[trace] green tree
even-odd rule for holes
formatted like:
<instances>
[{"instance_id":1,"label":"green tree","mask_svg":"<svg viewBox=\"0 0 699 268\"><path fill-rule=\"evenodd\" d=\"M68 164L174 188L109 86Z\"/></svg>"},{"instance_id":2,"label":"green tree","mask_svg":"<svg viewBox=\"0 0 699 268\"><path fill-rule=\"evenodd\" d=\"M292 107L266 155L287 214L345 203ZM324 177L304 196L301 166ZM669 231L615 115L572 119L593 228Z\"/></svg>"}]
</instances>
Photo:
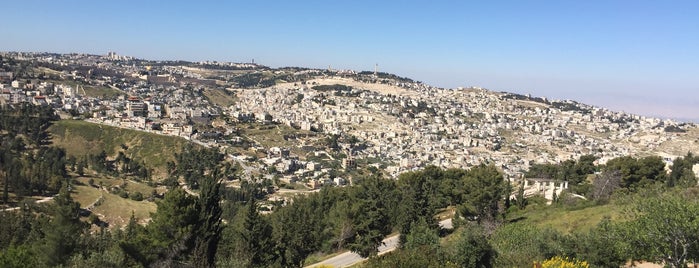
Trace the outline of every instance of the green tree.
<instances>
[{"instance_id":1,"label":"green tree","mask_svg":"<svg viewBox=\"0 0 699 268\"><path fill-rule=\"evenodd\" d=\"M273 229L272 237L277 259L277 263L283 267L301 267L307 256L319 249L321 245L324 226L326 226L323 222L324 218L321 213L316 213L316 204L313 199L304 197L294 199L291 205L280 208L272 214L270 219Z\"/></svg>"},{"instance_id":2,"label":"green tree","mask_svg":"<svg viewBox=\"0 0 699 268\"><path fill-rule=\"evenodd\" d=\"M2 200L5 205L9 200L9 180L7 175L5 171L5 165L9 160L9 156L5 150L4 148L0 149L0 178L1 176L4 182L3 185L3 191Z\"/></svg>"},{"instance_id":3,"label":"green tree","mask_svg":"<svg viewBox=\"0 0 699 268\"><path fill-rule=\"evenodd\" d=\"M496 257L497 253L490 244L487 239L482 228L476 225L469 224L457 240L455 251L452 257L453 260L462 267L473 267L482 268L494 267Z\"/></svg>"},{"instance_id":4,"label":"green tree","mask_svg":"<svg viewBox=\"0 0 699 268\"><path fill-rule=\"evenodd\" d=\"M65 185L54 199L55 207L49 226L45 230L45 235L44 244L39 245L37 255L43 257L44 265L53 266L64 264L78 247L81 236L86 229L86 225L81 221L79 215L80 205L71 198L67 185Z\"/></svg>"},{"instance_id":5,"label":"green tree","mask_svg":"<svg viewBox=\"0 0 699 268\"><path fill-rule=\"evenodd\" d=\"M369 259L363 266L369 268L377 267L376 268L392 267L411 268L436 267L452 268L462 267L453 262L445 259L444 254L437 250L432 250L428 248L418 248L416 249L399 249L390 253L374 258Z\"/></svg>"},{"instance_id":6,"label":"green tree","mask_svg":"<svg viewBox=\"0 0 699 268\"><path fill-rule=\"evenodd\" d=\"M11 268L29 268L40 267L41 265L38 260L37 256L27 245L17 246L14 245L0 252L0 267Z\"/></svg>"},{"instance_id":7,"label":"green tree","mask_svg":"<svg viewBox=\"0 0 699 268\"><path fill-rule=\"evenodd\" d=\"M387 193L389 193L392 186L389 181L376 177L370 177L363 180L361 184L352 188L352 196L354 200L352 207L355 215L361 215L361 217L355 217L354 221L355 233L354 239L348 244L348 248L363 257L376 256L378 247L382 242L385 236L391 232L392 227L390 223L389 202Z\"/></svg>"},{"instance_id":8,"label":"green tree","mask_svg":"<svg viewBox=\"0 0 699 268\"><path fill-rule=\"evenodd\" d=\"M257 210L257 206L255 201L251 199L248 202L244 215L243 228L240 233L240 236L243 248L242 249L244 257L248 264L248 266L255 267L268 267L273 261L273 257L269 251L272 247L270 241L270 237L272 233L271 227L265 218L260 215Z\"/></svg>"},{"instance_id":9,"label":"green tree","mask_svg":"<svg viewBox=\"0 0 699 268\"><path fill-rule=\"evenodd\" d=\"M688 187L696 185L697 181L696 176L692 170L693 166L699 162L699 157L694 157L690 152L684 157L679 157L674 160L671 170L672 170L668 177L666 184L670 187L679 186L684 187Z\"/></svg>"},{"instance_id":10,"label":"green tree","mask_svg":"<svg viewBox=\"0 0 699 268\"><path fill-rule=\"evenodd\" d=\"M651 156L638 159L628 156L610 159L606 165L605 170L610 171L616 170L620 172L622 180L622 186L626 188L634 189L649 185L658 182L665 182L666 174L664 168L665 168L665 164L660 157L655 156Z\"/></svg>"},{"instance_id":11,"label":"green tree","mask_svg":"<svg viewBox=\"0 0 699 268\"><path fill-rule=\"evenodd\" d=\"M612 223L609 217L605 217L597 226L588 232L578 232L573 234L570 252L575 253L575 257L587 261L595 267L621 267L627 260L625 253L626 243L626 238L620 230L619 226Z\"/></svg>"},{"instance_id":12,"label":"green tree","mask_svg":"<svg viewBox=\"0 0 699 268\"><path fill-rule=\"evenodd\" d=\"M470 219L478 221L479 223L497 221L501 212L500 206L505 197L509 195L506 191L506 185L502 173L496 169L493 165L482 165L474 167L468 172L464 178L464 184L465 190L463 199L464 203L459 209L460 215Z\"/></svg>"},{"instance_id":13,"label":"green tree","mask_svg":"<svg viewBox=\"0 0 699 268\"><path fill-rule=\"evenodd\" d=\"M189 195L182 189L176 188L165 195L164 199L159 202L157 211L151 215L152 219L148 225L146 231L148 240L141 244L146 247L137 249L143 256L139 258L145 266L155 263L156 266L161 265L167 266L171 265L176 261L182 261L193 248L192 242L195 230L195 226L199 219L199 206L197 198Z\"/></svg>"},{"instance_id":14,"label":"green tree","mask_svg":"<svg viewBox=\"0 0 699 268\"><path fill-rule=\"evenodd\" d=\"M44 218L37 218L34 213L36 213L24 202L20 207L19 211L0 211L0 226L4 226L0 230L0 250L7 248L13 245L22 245L31 242L33 233L35 235L43 224L43 222L38 219L46 219Z\"/></svg>"},{"instance_id":15,"label":"green tree","mask_svg":"<svg viewBox=\"0 0 699 268\"><path fill-rule=\"evenodd\" d=\"M400 200L397 206L398 211L395 220L401 234L400 239L403 244L405 241L405 235L409 233L413 223L423 221L434 229L438 228L433 216L437 208L446 204L444 196L440 191L440 181L442 177L442 170L434 166L430 166L420 171L404 173L399 176L398 183L399 196Z\"/></svg>"},{"instance_id":16,"label":"green tree","mask_svg":"<svg viewBox=\"0 0 699 268\"><path fill-rule=\"evenodd\" d=\"M425 247L429 249L437 249L439 246L439 236L438 232L427 223L424 219L420 219L418 222L414 222L411 226L410 231L406 236L406 241L402 248L411 249L419 249Z\"/></svg>"},{"instance_id":17,"label":"green tree","mask_svg":"<svg viewBox=\"0 0 699 268\"><path fill-rule=\"evenodd\" d=\"M558 179L558 177L561 173L559 170L559 166L554 164L533 164L525 174L525 177L530 178L537 178L554 179Z\"/></svg>"},{"instance_id":18,"label":"green tree","mask_svg":"<svg viewBox=\"0 0 699 268\"><path fill-rule=\"evenodd\" d=\"M222 224L221 220L222 210L220 204L221 199L220 192L219 174L215 171L213 175L207 176L201 181L199 209L199 217L195 227L195 237L193 257L193 264L197 267L215 267L215 258L222 230Z\"/></svg>"},{"instance_id":19,"label":"green tree","mask_svg":"<svg viewBox=\"0 0 699 268\"><path fill-rule=\"evenodd\" d=\"M516 196L516 204L519 209L523 209L526 207L527 203L527 201L525 197L524 183L521 183L518 189Z\"/></svg>"},{"instance_id":20,"label":"green tree","mask_svg":"<svg viewBox=\"0 0 699 268\"><path fill-rule=\"evenodd\" d=\"M328 213L327 221L330 228L329 229L333 250L339 250L345 247L347 243L352 242L356 235L356 231L354 223L354 219L360 215L354 214L358 212L351 207L354 200L346 199L336 203Z\"/></svg>"},{"instance_id":21,"label":"green tree","mask_svg":"<svg viewBox=\"0 0 699 268\"><path fill-rule=\"evenodd\" d=\"M86 161L82 159L81 160L77 162L76 169L76 173L80 176L84 176L84 172L86 167Z\"/></svg>"},{"instance_id":22,"label":"green tree","mask_svg":"<svg viewBox=\"0 0 699 268\"><path fill-rule=\"evenodd\" d=\"M645 197L642 201L638 202L630 215L634 219L625 224L625 237L629 240L631 252L635 259L649 260L666 263L669 267L686 267L687 259L699 259L699 201L694 197L690 199L680 195L671 193L658 197Z\"/></svg>"}]
</instances>

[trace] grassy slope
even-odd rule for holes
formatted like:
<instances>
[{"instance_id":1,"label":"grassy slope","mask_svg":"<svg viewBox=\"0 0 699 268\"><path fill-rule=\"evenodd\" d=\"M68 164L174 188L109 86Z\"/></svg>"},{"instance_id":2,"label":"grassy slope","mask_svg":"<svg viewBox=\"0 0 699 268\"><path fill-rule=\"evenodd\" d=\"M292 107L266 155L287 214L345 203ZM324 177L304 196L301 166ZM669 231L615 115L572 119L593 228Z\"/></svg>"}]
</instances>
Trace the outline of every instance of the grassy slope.
<instances>
[{"instance_id":1,"label":"grassy slope","mask_svg":"<svg viewBox=\"0 0 699 268\"><path fill-rule=\"evenodd\" d=\"M228 107L235 104L237 102L237 98L232 94L228 94L219 89L208 89L203 92L203 93L208 100L214 104L215 104L221 107Z\"/></svg>"},{"instance_id":2,"label":"grassy slope","mask_svg":"<svg viewBox=\"0 0 699 268\"><path fill-rule=\"evenodd\" d=\"M99 154L101 150L105 150L110 157L114 157L121 149L121 144L125 144L129 148L125 151L127 156L140 162L145 163L148 168L155 169L154 178L163 177L165 173L166 162L174 160L174 153L179 152L183 146L187 141L181 138L161 135L95 124L83 121L69 120L62 120L55 123L50 129L53 139L55 145L66 149L68 155L79 157L89 154Z\"/></svg>"},{"instance_id":3,"label":"grassy slope","mask_svg":"<svg viewBox=\"0 0 699 268\"><path fill-rule=\"evenodd\" d=\"M157 207L156 203L145 201L135 201L130 199L126 199L110 193L88 185L89 177L82 177L77 179L84 185L74 185L74 191L72 195L75 201L80 203L82 208L86 208L92 204L102 196L104 199L101 205L94 207L93 212L99 215L101 219L110 223L110 227L118 227L127 224L132 212L139 221L143 221L150 218L150 213L155 212ZM153 188L147 185L133 181L128 181L125 189L130 192L138 191L142 193L144 197L149 196ZM109 188L122 184L123 180L119 179L99 178L96 177L94 182L96 186L101 183L104 187Z\"/></svg>"},{"instance_id":4,"label":"grassy slope","mask_svg":"<svg viewBox=\"0 0 699 268\"><path fill-rule=\"evenodd\" d=\"M73 196L76 201L80 202L82 208L84 208L92 204L102 195L104 198L102 204L95 207L92 211L101 217L100 219L110 223L110 227L118 227L126 225L133 212L136 218L140 221L150 219L150 213L156 212L157 206L154 202L142 201L136 201L129 199L122 198L118 196L101 190L97 188L85 185L79 185L75 187Z\"/></svg>"},{"instance_id":5,"label":"grassy slope","mask_svg":"<svg viewBox=\"0 0 699 268\"><path fill-rule=\"evenodd\" d=\"M561 206L529 207L522 211L515 212L508 216L508 220L513 220L527 222L542 227L549 227L564 233L570 233L578 231L587 231L594 227L606 216L611 217L612 220L617 220L621 217L623 206L612 203L608 204L592 206L576 209L566 208Z\"/></svg>"}]
</instances>

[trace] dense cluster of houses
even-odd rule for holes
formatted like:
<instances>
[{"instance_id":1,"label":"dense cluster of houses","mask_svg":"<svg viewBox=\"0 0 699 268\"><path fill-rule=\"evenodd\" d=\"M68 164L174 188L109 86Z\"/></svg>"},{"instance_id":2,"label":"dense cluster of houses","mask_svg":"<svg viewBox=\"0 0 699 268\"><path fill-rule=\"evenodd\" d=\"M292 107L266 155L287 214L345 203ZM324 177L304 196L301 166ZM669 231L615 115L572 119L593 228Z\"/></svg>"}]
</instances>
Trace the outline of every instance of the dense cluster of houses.
<instances>
[{"instance_id":1,"label":"dense cluster of houses","mask_svg":"<svg viewBox=\"0 0 699 268\"><path fill-rule=\"evenodd\" d=\"M363 145L349 149L346 159L342 159L344 168L352 168L356 159L367 158L380 160L392 175L430 165L445 167L467 167L484 163L493 163L502 168L509 177L515 177L534 163L554 163L588 154L598 155L602 162L615 157L648 151L675 137L659 126L678 125L671 120L663 120L610 111L573 102L562 101L559 106L529 98L514 98L509 94L473 88L441 89L410 81L382 79L387 88L404 89L388 91L367 87L318 87L326 77L318 70L300 70L299 74L320 76L303 83L290 83L266 88L246 89L231 88L224 78L202 77L202 68L172 64L154 66L112 53L105 56L75 54L28 54L17 53L8 55L20 59L29 59L55 66L78 66L71 70L57 71L59 78L76 83L63 83L45 79L17 79L12 72L0 72L0 101L10 104L28 102L84 115L92 122L188 138L210 145L227 146L206 142L225 136L234 141L244 139L235 135L236 123L253 122L285 124L301 130L353 137ZM341 178L330 178L328 168L290 154L288 148L258 148L268 152L267 157L254 164L265 170L275 170L290 181L310 177L312 186L332 183L342 185L348 181ZM209 102L201 92L206 87L218 87L236 95L237 103L229 107L220 107ZM81 85L110 88L120 93L112 97L89 97ZM253 69L258 65L205 62L201 66ZM372 76L337 72L338 77L354 77L355 81L370 83ZM198 131L192 126L196 123L213 126L212 130ZM217 124L212 123L222 115L230 120Z\"/></svg>"}]
</instances>

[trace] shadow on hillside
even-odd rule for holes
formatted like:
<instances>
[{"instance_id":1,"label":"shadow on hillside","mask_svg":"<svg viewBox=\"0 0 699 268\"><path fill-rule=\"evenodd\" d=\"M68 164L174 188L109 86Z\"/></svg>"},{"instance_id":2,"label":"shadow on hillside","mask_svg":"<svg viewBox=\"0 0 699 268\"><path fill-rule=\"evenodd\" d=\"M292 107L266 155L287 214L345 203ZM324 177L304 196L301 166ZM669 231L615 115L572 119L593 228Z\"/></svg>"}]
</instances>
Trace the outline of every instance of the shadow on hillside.
<instances>
[{"instance_id":1,"label":"shadow on hillside","mask_svg":"<svg viewBox=\"0 0 699 268\"><path fill-rule=\"evenodd\" d=\"M508 221L508 223L515 223L521 221L528 219L527 218L523 216L521 216L516 218L515 218Z\"/></svg>"}]
</instances>

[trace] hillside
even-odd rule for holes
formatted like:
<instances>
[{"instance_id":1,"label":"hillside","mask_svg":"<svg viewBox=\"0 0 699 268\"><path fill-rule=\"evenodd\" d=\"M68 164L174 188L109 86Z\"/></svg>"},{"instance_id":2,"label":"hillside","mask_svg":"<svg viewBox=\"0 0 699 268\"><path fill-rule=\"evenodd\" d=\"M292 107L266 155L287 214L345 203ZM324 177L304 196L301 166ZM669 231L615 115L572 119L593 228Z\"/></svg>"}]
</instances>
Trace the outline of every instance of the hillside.
<instances>
[{"instance_id":1,"label":"hillside","mask_svg":"<svg viewBox=\"0 0 699 268\"><path fill-rule=\"evenodd\" d=\"M148 169L153 169L153 179L162 178L166 175L166 162L174 160L174 154L180 151L183 146L187 141L182 138L167 136L91 123L83 121L69 120L62 120L57 122L49 129L54 145L64 148L69 156L81 157L90 154L95 155L104 150L108 156L112 157L125 146L125 155L139 162L143 162Z\"/></svg>"},{"instance_id":2,"label":"hillside","mask_svg":"<svg viewBox=\"0 0 699 268\"><path fill-rule=\"evenodd\" d=\"M346 140L336 146L338 156L349 149L357 163L379 160L387 173L395 177L402 172L431 165L447 168L467 168L484 163L492 163L502 168L508 178L517 178L534 163L558 163L585 155L595 155L601 164L614 157L658 155L668 160L699 150L699 132L694 124L648 117L614 111L568 100L551 100L541 97L494 91L476 87L464 88L441 88L392 74L328 69L312 69L296 67L271 68L255 64L170 61L116 60L97 55L82 55L38 54L21 55L22 61L41 66L21 76L28 79L47 80L39 75L48 72L50 84L33 83L25 86L36 90L33 94L43 94L74 114L90 116L97 122L129 128L147 129L145 125L134 126L131 122L147 118L155 124L170 125L163 134L187 136L237 154L243 154L253 158L263 156L273 147L279 146L292 151L290 157L305 160L309 144L327 135L339 136ZM267 143L245 130L242 124L253 122L269 125L282 125L316 134L293 137L285 135L285 143ZM285 171L278 174L291 180L290 174L310 164L317 168L321 163L311 161L283 163ZM139 110L129 112L129 99L150 109L147 115ZM246 163L259 170L266 170L273 159ZM75 144L69 151L99 151L92 145ZM22 90L12 89L10 99L19 101L28 95ZM83 82L86 91L74 92L64 89L76 86L74 80ZM147 164L161 167L165 161L158 154ZM108 155L116 154L115 146L128 143L123 140L109 145ZM136 158L143 159L148 153L131 153ZM101 92L91 93L89 87L103 88ZM129 144L136 145L141 143L129 140ZM312 177L302 176L302 181Z\"/></svg>"},{"instance_id":3,"label":"hillside","mask_svg":"<svg viewBox=\"0 0 699 268\"><path fill-rule=\"evenodd\" d=\"M94 186L89 186L89 178L83 177L75 180L81 184L74 186L73 198L77 202L79 202L82 208L92 207L91 211L98 216L103 221L109 223L110 228L114 227L119 228L125 226L132 214L142 222L147 222L150 218L150 213L156 212L156 203L146 200L142 200L138 201L122 197L117 194L109 192L107 189L111 189L116 186L126 186L122 188L130 193L138 192L146 197L150 196L154 188L138 182L118 179L102 178L92 178L94 181ZM103 185L101 190L98 185Z\"/></svg>"},{"instance_id":4,"label":"hillside","mask_svg":"<svg viewBox=\"0 0 699 268\"><path fill-rule=\"evenodd\" d=\"M368 81L363 77L328 76L307 81L303 84L282 83L264 88L235 90L240 111L271 115L272 121L293 126L355 137L367 146L353 150L356 158L381 158L388 166L388 171L394 175L418 167L433 165L444 167L469 167L484 163L493 163L502 167L509 177L517 177L533 163L557 163L589 154L599 157L601 163L616 157L630 155L635 156L658 155L670 159L699 150L696 125L623 113L566 100L551 100L478 88L442 89L419 83L403 83L396 81Z\"/></svg>"}]
</instances>

